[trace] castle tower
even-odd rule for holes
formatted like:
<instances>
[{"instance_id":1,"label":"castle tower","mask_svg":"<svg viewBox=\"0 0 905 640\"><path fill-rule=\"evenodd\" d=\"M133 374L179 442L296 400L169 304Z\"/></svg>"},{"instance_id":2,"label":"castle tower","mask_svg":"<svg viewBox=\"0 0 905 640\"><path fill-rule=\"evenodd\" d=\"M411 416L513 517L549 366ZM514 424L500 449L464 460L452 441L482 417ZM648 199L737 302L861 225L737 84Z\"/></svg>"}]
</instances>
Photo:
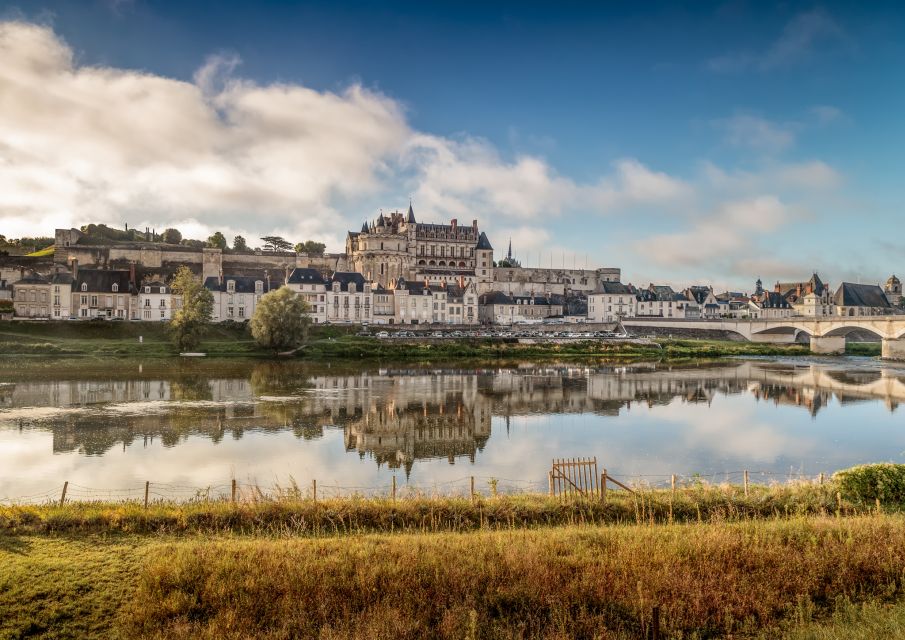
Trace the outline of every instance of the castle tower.
<instances>
[{"instance_id":1,"label":"castle tower","mask_svg":"<svg viewBox=\"0 0 905 640\"><path fill-rule=\"evenodd\" d=\"M493 248L488 239L485 232L481 232L475 249L476 265L475 270L476 278L479 283L488 283L493 282Z\"/></svg>"},{"instance_id":2,"label":"castle tower","mask_svg":"<svg viewBox=\"0 0 905 640\"><path fill-rule=\"evenodd\" d=\"M887 281L884 290L891 305L896 306L900 305L903 297L902 292L902 284L899 278L892 274Z\"/></svg>"}]
</instances>

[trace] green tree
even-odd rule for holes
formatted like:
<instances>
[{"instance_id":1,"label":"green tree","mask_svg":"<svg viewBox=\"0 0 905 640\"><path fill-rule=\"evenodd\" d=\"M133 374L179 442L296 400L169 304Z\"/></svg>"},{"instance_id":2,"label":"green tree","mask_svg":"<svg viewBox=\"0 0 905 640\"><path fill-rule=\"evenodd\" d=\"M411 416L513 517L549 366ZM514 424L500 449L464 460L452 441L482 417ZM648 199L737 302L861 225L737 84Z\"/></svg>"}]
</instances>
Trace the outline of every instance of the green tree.
<instances>
[{"instance_id":1,"label":"green tree","mask_svg":"<svg viewBox=\"0 0 905 640\"><path fill-rule=\"evenodd\" d=\"M264 251L290 251L293 247L292 243L279 236L267 236L259 238L265 242Z\"/></svg>"},{"instance_id":2,"label":"green tree","mask_svg":"<svg viewBox=\"0 0 905 640\"><path fill-rule=\"evenodd\" d=\"M211 320L214 302L212 293L204 287L200 280L194 275L188 267L182 265L177 272L171 284L171 291L182 298L182 306L176 310L170 323L170 330L174 343L180 352L192 351L197 348L205 331Z\"/></svg>"},{"instance_id":3,"label":"green tree","mask_svg":"<svg viewBox=\"0 0 905 640\"><path fill-rule=\"evenodd\" d=\"M302 344L306 337L310 319L308 315L309 309L307 302L286 286L265 294L258 303L250 323L251 334L259 346L276 351L294 348Z\"/></svg>"},{"instance_id":4,"label":"green tree","mask_svg":"<svg viewBox=\"0 0 905 640\"><path fill-rule=\"evenodd\" d=\"M246 242L243 236L239 235L235 235L233 242L233 249L236 251L247 251L248 249Z\"/></svg>"},{"instance_id":5,"label":"green tree","mask_svg":"<svg viewBox=\"0 0 905 640\"><path fill-rule=\"evenodd\" d=\"M213 248L226 249L227 247L227 242L225 236L219 231L217 231L208 238L206 243L207 247Z\"/></svg>"},{"instance_id":6,"label":"green tree","mask_svg":"<svg viewBox=\"0 0 905 640\"><path fill-rule=\"evenodd\" d=\"M306 253L310 256L323 256L326 246L325 244L309 240L303 243L296 244L294 248L297 253Z\"/></svg>"},{"instance_id":7,"label":"green tree","mask_svg":"<svg viewBox=\"0 0 905 640\"><path fill-rule=\"evenodd\" d=\"M162 237L162 242L169 244L180 244L182 240L182 234L177 229L173 228L168 228L163 231Z\"/></svg>"}]
</instances>

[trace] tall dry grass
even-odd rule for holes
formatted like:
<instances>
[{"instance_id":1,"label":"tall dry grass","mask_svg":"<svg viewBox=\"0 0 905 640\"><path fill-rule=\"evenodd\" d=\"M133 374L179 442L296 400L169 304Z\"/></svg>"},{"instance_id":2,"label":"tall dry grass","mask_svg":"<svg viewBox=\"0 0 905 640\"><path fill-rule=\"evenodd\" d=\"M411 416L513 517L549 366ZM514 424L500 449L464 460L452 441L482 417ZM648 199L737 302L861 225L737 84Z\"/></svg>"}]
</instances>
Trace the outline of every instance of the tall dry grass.
<instances>
[{"instance_id":1,"label":"tall dry grass","mask_svg":"<svg viewBox=\"0 0 905 640\"><path fill-rule=\"evenodd\" d=\"M752 486L747 497L741 486L701 484L682 488L676 491L638 488L636 492L608 491L606 504L598 499L564 501L538 494L461 497L437 497L414 495L394 501L387 498L348 497L314 501L292 492L268 497L262 492L250 492L248 498L234 504L228 501L152 502L146 510L141 503L77 503L22 506L0 506L0 532L18 533L107 532L148 533L233 533L276 535L338 535L376 533L496 530L561 525L739 521L810 515L859 514L877 509L873 502L838 500L835 484L799 483L790 485ZM899 509L897 502L886 508Z\"/></svg>"},{"instance_id":2,"label":"tall dry grass","mask_svg":"<svg viewBox=\"0 0 905 640\"><path fill-rule=\"evenodd\" d=\"M653 526L592 527L402 536L358 536L322 539L188 541L153 550L140 573L137 592L125 613L125 632L134 636L164 638L584 638L641 637L655 604L660 607L665 638L704 638L753 633L795 618L803 609L817 615L841 598L854 602L899 597L905 585L905 520L900 516L878 515L847 518L801 518L763 522Z\"/></svg>"}]
</instances>

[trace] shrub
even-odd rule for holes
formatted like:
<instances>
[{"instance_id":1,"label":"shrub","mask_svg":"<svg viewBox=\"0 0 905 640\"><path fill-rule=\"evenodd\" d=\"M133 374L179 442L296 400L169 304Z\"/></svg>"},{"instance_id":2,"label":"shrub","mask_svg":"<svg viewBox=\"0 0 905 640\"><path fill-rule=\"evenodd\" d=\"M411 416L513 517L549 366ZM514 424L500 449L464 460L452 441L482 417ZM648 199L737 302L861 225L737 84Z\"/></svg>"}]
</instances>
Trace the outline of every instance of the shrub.
<instances>
[{"instance_id":1,"label":"shrub","mask_svg":"<svg viewBox=\"0 0 905 640\"><path fill-rule=\"evenodd\" d=\"M878 500L884 503L893 503L898 504L905 503L905 464L882 463L856 466L848 469L836 472L833 476L844 496L852 501L872 502Z\"/></svg>"}]
</instances>

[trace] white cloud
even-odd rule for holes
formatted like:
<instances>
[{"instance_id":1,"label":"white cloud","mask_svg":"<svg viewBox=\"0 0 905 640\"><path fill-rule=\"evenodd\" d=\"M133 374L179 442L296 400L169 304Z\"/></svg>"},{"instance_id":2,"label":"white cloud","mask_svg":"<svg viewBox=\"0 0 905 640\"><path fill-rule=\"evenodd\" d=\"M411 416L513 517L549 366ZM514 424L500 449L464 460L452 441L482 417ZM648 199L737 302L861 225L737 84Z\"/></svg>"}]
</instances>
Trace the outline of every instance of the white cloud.
<instances>
[{"instance_id":1,"label":"white cloud","mask_svg":"<svg viewBox=\"0 0 905 640\"><path fill-rule=\"evenodd\" d=\"M691 189L676 178L652 170L633 158L616 162L612 174L583 185L559 174L541 157L524 154L508 161L487 141L470 137L454 140L412 130L398 101L354 83L340 92L316 91L295 83L261 85L235 76L240 59L227 53L211 56L189 82L137 71L77 64L69 47L47 27L16 21L0 23L0 124L0 220L7 235L32 234L35 227L100 222L160 227L181 225L206 233L216 229L253 238L268 231L294 238L323 240L338 249L346 230L358 227L373 203L404 184L414 194L418 209L434 218L539 220L578 210L602 214L621 207L660 203L686 196Z\"/></svg>"},{"instance_id":2,"label":"white cloud","mask_svg":"<svg viewBox=\"0 0 905 640\"><path fill-rule=\"evenodd\" d=\"M804 63L812 59L820 52L851 47L850 39L843 28L828 14L819 8L808 12L799 13L787 23L779 37L764 50L735 52L715 57L708 61L707 66L712 72L725 73L738 72L752 69L763 72Z\"/></svg>"},{"instance_id":3,"label":"white cloud","mask_svg":"<svg viewBox=\"0 0 905 640\"><path fill-rule=\"evenodd\" d=\"M711 213L698 219L686 230L655 235L634 244L635 251L646 259L663 267L686 266L712 266L731 257L736 253L748 250L759 235L771 233L797 216L799 212L772 196L762 196L751 199L724 203Z\"/></svg>"},{"instance_id":4,"label":"white cloud","mask_svg":"<svg viewBox=\"0 0 905 640\"><path fill-rule=\"evenodd\" d=\"M709 187L723 193L740 194L761 193L769 189L783 188L809 192L829 190L838 187L842 182L842 176L836 169L822 161L813 160L800 163L790 163L768 164L755 171L727 171L710 162L703 162L701 172L704 183Z\"/></svg>"}]
</instances>

